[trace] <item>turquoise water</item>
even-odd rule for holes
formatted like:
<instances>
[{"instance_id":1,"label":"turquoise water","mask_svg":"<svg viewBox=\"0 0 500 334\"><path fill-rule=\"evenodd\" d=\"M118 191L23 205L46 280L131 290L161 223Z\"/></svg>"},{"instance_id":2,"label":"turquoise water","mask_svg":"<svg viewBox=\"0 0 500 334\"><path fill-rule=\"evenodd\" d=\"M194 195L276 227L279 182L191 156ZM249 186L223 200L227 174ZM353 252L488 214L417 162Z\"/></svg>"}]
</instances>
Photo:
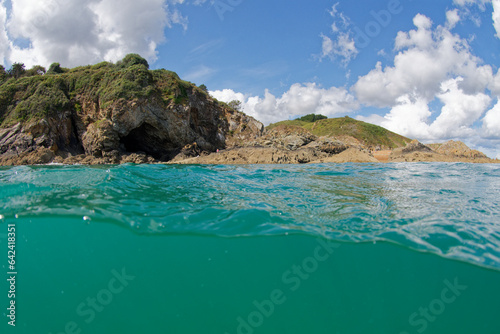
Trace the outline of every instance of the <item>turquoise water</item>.
<instances>
[{"instance_id":1,"label":"turquoise water","mask_svg":"<svg viewBox=\"0 0 500 334\"><path fill-rule=\"evenodd\" d=\"M16 226L16 327L8 326L9 285L5 278L0 284L0 333L229 333L389 333L402 334L425 333L500 333L500 165L420 164L363 164L288 166L200 166L128 165L97 167L75 166L26 166L0 169L0 265L3 277L8 277L7 230L10 223Z\"/></svg>"}]
</instances>

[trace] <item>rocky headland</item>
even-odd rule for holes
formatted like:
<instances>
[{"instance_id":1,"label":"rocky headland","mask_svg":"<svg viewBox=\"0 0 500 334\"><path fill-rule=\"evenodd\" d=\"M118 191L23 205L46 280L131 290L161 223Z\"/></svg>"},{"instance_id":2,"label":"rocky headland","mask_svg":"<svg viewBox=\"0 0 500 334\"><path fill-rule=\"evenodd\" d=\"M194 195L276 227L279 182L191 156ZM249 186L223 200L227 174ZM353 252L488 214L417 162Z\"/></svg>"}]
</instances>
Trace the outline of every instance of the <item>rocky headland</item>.
<instances>
[{"instance_id":1,"label":"rocky headland","mask_svg":"<svg viewBox=\"0 0 500 334\"><path fill-rule=\"evenodd\" d=\"M424 145L416 140L409 140L403 145L391 148L381 146L373 147L362 142L356 138L343 135L339 138L334 136L317 137L299 129L294 133L292 129L280 127L266 132L255 140L212 153L204 153L196 157L189 158L177 157L168 163L185 164L293 164L316 163L377 163L400 162L456 162L479 163L499 163L500 161L489 158L481 152L468 148L465 144L459 141L451 141L441 144Z\"/></svg>"},{"instance_id":2,"label":"rocky headland","mask_svg":"<svg viewBox=\"0 0 500 334\"><path fill-rule=\"evenodd\" d=\"M137 55L129 55L116 64L104 63L72 69L62 69L55 63L47 73L6 78L0 84L0 165L45 164L49 163L82 164L150 163L170 161L176 156L187 158L226 148L229 137L236 132L241 140L262 135L265 127L259 122L210 97L206 90L182 80L173 72L162 70L150 70L147 61Z\"/></svg>"},{"instance_id":3,"label":"rocky headland","mask_svg":"<svg viewBox=\"0 0 500 334\"><path fill-rule=\"evenodd\" d=\"M0 166L58 163L71 164L168 163L191 164L298 164L309 163L437 161L490 163L500 161L490 159L480 152L472 150L462 143L452 141L442 144L425 145L377 126L347 117L332 119L310 115L299 120L281 122L267 127L229 105L216 100L209 95L205 87L181 80L174 72L163 70L150 70L146 60L137 55L129 55L116 64L104 62L96 65L65 69L54 63L47 72L38 69L18 76L10 76L0 73Z\"/></svg>"}]
</instances>

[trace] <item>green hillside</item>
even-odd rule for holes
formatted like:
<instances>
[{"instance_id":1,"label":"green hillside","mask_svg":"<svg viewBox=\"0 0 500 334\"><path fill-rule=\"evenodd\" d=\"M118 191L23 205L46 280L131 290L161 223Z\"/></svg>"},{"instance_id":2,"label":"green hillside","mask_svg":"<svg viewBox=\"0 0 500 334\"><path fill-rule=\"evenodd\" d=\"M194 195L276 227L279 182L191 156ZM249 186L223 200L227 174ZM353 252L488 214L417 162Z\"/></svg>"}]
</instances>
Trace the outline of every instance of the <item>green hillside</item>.
<instances>
[{"instance_id":1,"label":"green hillside","mask_svg":"<svg viewBox=\"0 0 500 334\"><path fill-rule=\"evenodd\" d=\"M162 69L150 70L147 61L138 55L131 54L115 64L106 61L95 65L83 66L70 69L60 67L58 63L53 63L47 72L41 65L25 71L23 64L15 63L11 70L7 71L0 64L0 123L3 127L20 122L24 122L34 119L39 119L65 111L79 111L82 106L82 100L90 100L103 109L120 99L131 100L141 98L154 98L159 101L163 101L167 105L171 103L184 104L188 102L188 91L195 91L200 94L208 94L205 90L180 79L176 73Z\"/></svg>"},{"instance_id":2,"label":"green hillside","mask_svg":"<svg viewBox=\"0 0 500 334\"><path fill-rule=\"evenodd\" d=\"M404 137L379 126L354 119L346 116L341 118L325 119L313 122L309 122L300 120L284 121L268 125L266 129L271 130L281 125L288 126L298 126L307 130L317 136L329 136L333 137L346 136L354 137L365 145L374 147L379 146L383 146L389 148L395 148L405 146L411 139Z\"/></svg>"}]
</instances>

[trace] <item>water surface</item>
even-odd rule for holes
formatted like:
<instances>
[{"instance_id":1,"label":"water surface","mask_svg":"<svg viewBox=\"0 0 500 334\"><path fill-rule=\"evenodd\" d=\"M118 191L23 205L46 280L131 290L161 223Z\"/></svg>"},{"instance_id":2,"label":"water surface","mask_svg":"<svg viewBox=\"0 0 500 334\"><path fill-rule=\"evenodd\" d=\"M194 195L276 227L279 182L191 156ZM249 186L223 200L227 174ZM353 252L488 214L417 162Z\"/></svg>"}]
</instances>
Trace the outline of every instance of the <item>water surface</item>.
<instances>
[{"instance_id":1,"label":"water surface","mask_svg":"<svg viewBox=\"0 0 500 334\"><path fill-rule=\"evenodd\" d=\"M7 272L6 226L15 222L17 230L17 327L6 326L7 282L0 284L2 299L2 333L365 333L500 333L500 167L495 165L417 163L413 164L372 164L261 166L168 166L162 165L78 166L25 166L0 169L0 243L5 254L0 264L3 272Z\"/></svg>"}]
</instances>

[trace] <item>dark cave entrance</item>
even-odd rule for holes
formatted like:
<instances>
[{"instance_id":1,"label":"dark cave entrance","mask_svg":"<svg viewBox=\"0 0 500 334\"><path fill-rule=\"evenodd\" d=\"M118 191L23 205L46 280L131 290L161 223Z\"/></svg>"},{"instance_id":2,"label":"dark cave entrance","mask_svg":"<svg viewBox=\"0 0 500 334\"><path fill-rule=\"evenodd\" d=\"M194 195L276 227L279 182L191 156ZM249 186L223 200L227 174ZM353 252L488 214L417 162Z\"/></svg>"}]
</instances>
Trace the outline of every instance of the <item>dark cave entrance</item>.
<instances>
[{"instance_id":1,"label":"dark cave entrance","mask_svg":"<svg viewBox=\"0 0 500 334\"><path fill-rule=\"evenodd\" d=\"M120 139L121 144L124 146L126 151L130 153L136 153L143 152L159 160L169 160L170 157L175 149L171 143L160 135L160 132L154 127L146 123L133 130L126 136Z\"/></svg>"}]
</instances>

